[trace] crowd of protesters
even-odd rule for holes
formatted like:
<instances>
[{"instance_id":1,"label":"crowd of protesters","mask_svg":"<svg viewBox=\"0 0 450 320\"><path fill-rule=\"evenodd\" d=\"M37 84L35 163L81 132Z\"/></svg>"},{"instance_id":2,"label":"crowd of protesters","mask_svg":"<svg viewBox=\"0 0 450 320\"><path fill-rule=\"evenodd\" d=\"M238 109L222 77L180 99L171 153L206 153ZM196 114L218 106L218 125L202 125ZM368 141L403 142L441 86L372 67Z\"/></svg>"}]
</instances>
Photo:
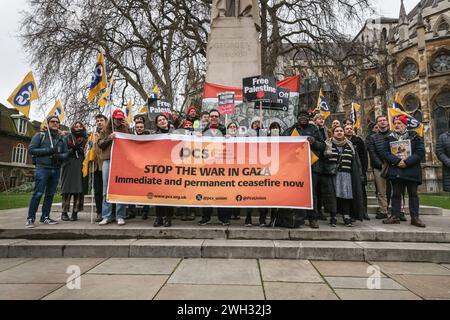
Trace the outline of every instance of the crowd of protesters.
<instances>
[{"instance_id":1,"label":"crowd of protesters","mask_svg":"<svg viewBox=\"0 0 450 320\"><path fill-rule=\"evenodd\" d=\"M319 220L326 220L335 228L341 215L343 225L350 227L357 221L369 220L366 189L369 170L373 173L378 207L375 218L386 224L399 224L407 219L404 214L405 190L408 196L411 225L418 227L426 227L419 216L418 186L422 183L421 168L420 164L425 154L424 140L416 132L407 130L408 119L404 115L397 118L391 132L387 116L380 116L369 127L369 133L365 140L358 136L352 120L347 119L342 123L338 120L334 120L330 129L325 126L325 118L319 113L310 114L305 111L299 112L297 123L283 132L279 123L273 122L265 129L261 118L253 117L244 131L234 122L223 125L221 115L217 109L199 113L198 108L190 107L184 118L163 114L156 115L151 131L144 116L135 116L133 129L131 129L122 110L114 111L110 120L103 114L97 114L93 145L96 157L90 169L93 182L96 211L96 222L103 226L115 221L120 225L124 225L127 219L136 217L137 208L133 205L111 204L106 199L110 166L112 144L117 132L142 135L178 133L202 136L223 136L227 137L306 136L316 160L312 162L313 210L292 210L288 212L279 209L217 208L218 218L224 226L230 225L230 220L238 220L245 215L245 226L253 226L252 217L258 210L259 226L274 226L278 215L290 214L294 220L302 216L309 221L309 227L319 229ZM47 122L48 126L32 138L29 149L36 166L35 188L29 207L26 228L33 228L41 198L45 194L40 223L52 225L58 223L49 216L53 199L61 176L62 211L61 221L77 221L79 212L83 211L84 200L82 167L88 142L88 134L84 124L78 121L73 124L69 132L61 132L58 117L48 117ZM154 208L155 214L154 227L171 227L173 218L177 213L181 220L194 220L197 215L202 216L198 223L203 226L210 222L214 208L191 208L158 206ZM450 132L439 136L436 148L438 157L443 164L444 191L450 192ZM410 140L411 154L406 158L401 158L391 152L391 142ZM141 209L142 219L147 220L152 208L146 205ZM72 211L69 217L72 202Z\"/></svg>"}]
</instances>

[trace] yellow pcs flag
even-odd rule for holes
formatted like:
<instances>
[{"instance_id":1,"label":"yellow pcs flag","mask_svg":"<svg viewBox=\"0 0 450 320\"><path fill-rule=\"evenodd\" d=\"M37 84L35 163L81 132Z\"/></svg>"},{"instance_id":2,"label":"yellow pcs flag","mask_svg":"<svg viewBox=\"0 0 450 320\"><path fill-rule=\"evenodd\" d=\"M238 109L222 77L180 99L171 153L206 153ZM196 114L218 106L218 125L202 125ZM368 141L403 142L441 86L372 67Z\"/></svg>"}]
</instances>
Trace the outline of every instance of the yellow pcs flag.
<instances>
[{"instance_id":1,"label":"yellow pcs flag","mask_svg":"<svg viewBox=\"0 0 450 320\"><path fill-rule=\"evenodd\" d=\"M149 112L148 104L147 103L140 109L139 114L144 114Z\"/></svg>"},{"instance_id":2,"label":"yellow pcs flag","mask_svg":"<svg viewBox=\"0 0 450 320\"><path fill-rule=\"evenodd\" d=\"M325 119L329 117L331 114L330 109L325 97L322 88L320 91L316 109L319 110Z\"/></svg>"},{"instance_id":3,"label":"yellow pcs flag","mask_svg":"<svg viewBox=\"0 0 450 320\"><path fill-rule=\"evenodd\" d=\"M389 118L390 129L393 130L394 126L395 119L402 115L405 115L408 119L407 129L416 131L421 137L423 137L424 131L424 127L422 123L402 110L393 108L388 108Z\"/></svg>"},{"instance_id":4,"label":"yellow pcs flag","mask_svg":"<svg viewBox=\"0 0 450 320\"><path fill-rule=\"evenodd\" d=\"M361 127L361 107L360 105L356 103L352 103L352 118L354 125L355 128L358 129Z\"/></svg>"},{"instance_id":5,"label":"yellow pcs flag","mask_svg":"<svg viewBox=\"0 0 450 320\"><path fill-rule=\"evenodd\" d=\"M311 165L314 165L319 159L317 155L311 150ZM300 136L300 135L297 129L295 127L293 131L291 134L291 136Z\"/></svg>"},{"instance_id":6,"label":"yellow pcs flag","mask_svg":"<svg viewBox=\"0 0 450 320\"><path fill-rule=\"evenodd\" d=\"M131 99L130 99L127 105L126 112L126 118L128 123L131 124L133 120L132 117L132 103Z\"/></svg>"},{"instance_id":7,"label":"yellow pcs flag","mask_svg":"<svg viewBox=\"0 0 450 320\"><path fill-rule=\"evenodd\" d=\"M49 112L44 120L42 121L41 126L42 127L43 127L47 126L46 119L51 116L57 116L61 123L65 118L65 111L60 101L61 100L57 100L54 106Z\"/></svg>"},{"instance_id":8,"label":"yellow pcs flag","mask_svg":"<svg viewBox=\"0 0 450 320\"><path fill-rule=\"evenodd\" d=\"M396 93L395 99L393 105L393 109L396 109L403 110L403 107L402 102L399 95L397 94Z\"/></svg>"},{"instance_id":9,"label":"yellow pcs flag","mask_svg":"<svg viewBox=\"0 0 450 320\"><path fill-rule=\"evenodd\" d=\"M83 174L83 178L87 176L89 172L89 163L96 160L96 156L94 150L94 133L92 132L89 137L88 142L86 147L86 151L85 158L83 162L83 166L82 170Z\"/></svg>"},{"instance_id":10,"label":"yellow pcs flag","mask_svg":"<svg viewBox=\"0 0 450 320\"><path fill-rule=\"evenodd\" d=\"M103 108L110 102L111 98L112 89L114 84L114 76L112 76L108 87L102 95L98 101L98 105L102 108Z\"/></svg>"},{"instance_id":11,"label":"yellow pcs flag","mask_svg":"<svg viewBox=\"0 0 450 320\"><path fill-rule=\"evenodd\" d=\"M107 87L106 70L104 62L104 57L102 53L99 53L99 57L92 75L90 87L89 86L88 102L91 103L99 93Z\"/></svg>"},{"instance_id":12,"label":"yellow pcs flag","mask_svg":"<svg viewBox=\"0 0 450 320\"><path fill-rule=\"evenodd\" d=\"M149 99L155 100L160 99L160 93L158 85L155 85L153 89L153 91L151 95L150 93Z\"/></svg>"},{"instance_id":13,"label":"yellow pcs flag","mask_svg":"<svg viewBox=\"0 0 450 320\"><path fill-rule=\"evenodd\" d=\"M36 82L35 81L32 72L29 72L24 79L20 84L13 92L7 100L12 105L19 111L27 117L29 117L30 110L32 101L39 99Z\"/></svg>"}]
</instances>

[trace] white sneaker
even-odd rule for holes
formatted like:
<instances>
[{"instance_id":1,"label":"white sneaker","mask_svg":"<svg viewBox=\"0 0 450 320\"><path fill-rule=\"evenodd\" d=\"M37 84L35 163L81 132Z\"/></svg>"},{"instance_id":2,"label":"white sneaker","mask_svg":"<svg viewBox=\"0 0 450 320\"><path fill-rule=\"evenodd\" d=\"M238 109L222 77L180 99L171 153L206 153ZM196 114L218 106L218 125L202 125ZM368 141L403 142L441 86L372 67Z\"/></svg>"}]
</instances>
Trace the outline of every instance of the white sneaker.
<instances>
[{"instance_id":1,"label":"white sneaker","mask_svg":"<svg viewBox=\"0 0 450 320\"><path fill-rule=\"evenodd\" d=\"M118 226L119 225L125 225L126 224L124 220L124 219L118 218L120 219L117 219Z\"/></svg>"},{"instance_id":2,"label":"white sneaker","mask_svg":"<svg viewBox=\"0 0 450 320\"><path fill-rule=\"evenodd\" d=\"M100 225L106 225L110 223L108 219L104 218L99 224Z\"/></svg>"},{"instance_id":3,"label":"white sneaker","mask_svg":"<svg viewBox=\"0 0 450 320\"><path fill-rule=\"evenodd\" d=\"M30 219L28 219L25 227L28 228L35 228L35 226L34 222Z\"/></svg>"}]
</instances>

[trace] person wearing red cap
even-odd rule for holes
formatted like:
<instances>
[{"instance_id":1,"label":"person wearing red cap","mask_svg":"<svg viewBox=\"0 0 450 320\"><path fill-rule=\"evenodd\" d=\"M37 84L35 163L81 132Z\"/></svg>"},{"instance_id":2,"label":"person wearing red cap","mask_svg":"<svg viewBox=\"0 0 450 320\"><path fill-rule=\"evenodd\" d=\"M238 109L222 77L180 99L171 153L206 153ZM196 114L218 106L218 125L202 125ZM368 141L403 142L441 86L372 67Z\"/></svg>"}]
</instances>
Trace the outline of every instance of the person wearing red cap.
<instances>
[{"instance_id":1,"label":"person wearing red cap","mask_svg":"<svg viewBox=\"0 0 450 320\"><path fill-rule=\"evenodd\" d=\"M422 182L422 177L421 162L425 155L424 140L414 131L408 131L407 127L409 120L406 115L398 116L394 121L394 131L389 135L385 141L384 159L388 162L389 166L387 174L387 179L391 181L393 190L392 203L392 215L382 222L385 224L400 224L400 218L402 195L406 187L409 197L409 208L411 219L411 225L423 228L426 226L419 217L419 206L418 187ZM401 148L403 152L395 152L395 150ZM406 143L400 145L397 143L403 141Z\"/></svg>"},{"instance_id":2,"label":"person wearing red cap","mask_svg":"<svg viewBox=\"0 0 450 320\"><path fill-rule=\"evenodd\" d=\"M193 123L197 120L197 111L198 111L197 107L193 106L190 106L187 111L187 113L186 120L187 120Z\"/></svg>"},{"instance_id":3,"label":"person wearing red cap","mask_svg":"<svg viewBox=\"0 0 450 320\"><path fill-rule=\"evenodd\" d=\"M106 195L108 187L108 180L110 168L111 151L112 143L115 137L115 132L127 133L131 133L129 126L125 119L125 113L121 110L118 109L113 112L113 117L108 122L105 129L100 134L98 142L98 146L101 150L101 158L103 161L102 171L103 179L103 194L102 217L102 221L98 224L102 226L108 224L113 221L112 210L112 204L106 201ZM116 211L117 223L120 225L125 225L126 206L121 204L117 204Z\"/></svg>"}]
</instances>

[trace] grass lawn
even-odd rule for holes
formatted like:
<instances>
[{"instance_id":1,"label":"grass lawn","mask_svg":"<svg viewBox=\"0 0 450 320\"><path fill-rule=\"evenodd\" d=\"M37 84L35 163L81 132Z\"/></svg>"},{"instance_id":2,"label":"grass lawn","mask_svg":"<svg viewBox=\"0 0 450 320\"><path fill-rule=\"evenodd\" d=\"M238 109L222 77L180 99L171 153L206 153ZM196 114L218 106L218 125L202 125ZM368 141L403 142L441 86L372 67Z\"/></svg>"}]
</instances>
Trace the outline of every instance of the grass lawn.
<instances>
[{"instance_id":1,"label":"grass lawn","mask_svg":"<svg viewBox=\"0 0 450 320\"><path fill-rule=\"evenodd\" d=\"M28 207L32 194L30 193L14 194L4 193L0 193L0 210L20 208L24 208ZM57 203L61 202L61 195L55 195L53 203ZM43 197L41 200L41 205L43 201Z\"/></svg>"},{"instance_id":2,"label":"grass lawn","mask_svg":"<svg viewBox=\"0 0 450 320\"><path fill-rule=\"evenodd\" d=\"M450 209L450 194L448 193L444 193L442 194L422 194L424 195L419 194L420 202L421 205L431 206L436 207L440 207L446 209Z\"/></svg>"}]
</instances>

